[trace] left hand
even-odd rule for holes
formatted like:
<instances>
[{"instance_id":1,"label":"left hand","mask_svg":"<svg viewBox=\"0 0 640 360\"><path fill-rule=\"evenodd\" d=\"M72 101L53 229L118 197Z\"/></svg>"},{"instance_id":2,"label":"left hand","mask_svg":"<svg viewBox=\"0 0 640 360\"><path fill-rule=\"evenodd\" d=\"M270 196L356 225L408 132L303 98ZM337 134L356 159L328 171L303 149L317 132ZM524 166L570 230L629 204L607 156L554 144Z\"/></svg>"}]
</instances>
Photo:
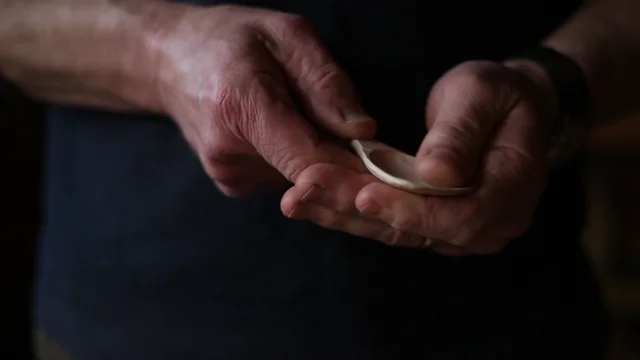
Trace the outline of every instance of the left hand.
<instances>
[{"instance_id":1,"label":"left hand","mask_svg":"<svg viewBox=\"0 0 640 360\"><path fill-rule=\"evenodd\" d=\"M296 185L285 194L282 201L282 211L292 218L310 220L322 226L381 241L394 245L420 247L426 238L435 239L432 249L444 255L492 254L501 251L511 240L520 236L528 229L547 180L547 142L550 124L557 110L555 90L541 68L525 61L506 64L475 61L461 64L448 72L435 84L427 101L426 120L429 130L416 157L416 170L426 182L443 187L463 186L473 182L479 188L471 195L453 197L419 196L384 184L358 168L346 172L335 165L319 164L310 167L301 173Z\"/></svg>"}]
</instances>

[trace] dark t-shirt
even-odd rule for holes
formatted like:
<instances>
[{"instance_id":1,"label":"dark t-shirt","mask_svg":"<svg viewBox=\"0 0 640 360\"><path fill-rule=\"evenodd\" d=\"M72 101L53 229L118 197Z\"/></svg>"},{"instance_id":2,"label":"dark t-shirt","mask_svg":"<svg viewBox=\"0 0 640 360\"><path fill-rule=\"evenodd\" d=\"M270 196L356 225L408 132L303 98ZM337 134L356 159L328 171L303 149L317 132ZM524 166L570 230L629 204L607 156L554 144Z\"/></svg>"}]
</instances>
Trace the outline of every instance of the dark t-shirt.
<instances>
[{"instance_id":1,"label":"dark t-shirt","mask_svg":"<svg viewBox=\"0 0 640 360\"><path fill-rule=\"evenodd\" d=\"M498 255L467 258L445 258L426 251L396 248L285 218L279 211L281 192L229 200L217 191L171 120L161 117L117 114L78 108L51 107L48 127L45 218L40 259L36 324L79 360L242 359L502 359L547 358L548 352L586 359L573 351L594 343L600 333L600 306L579 242L584 213L579 160L554 174L531 231ZM498 59L539 42L577 6L570 1L446 0L410 1L268 0L242 3L299 13L311 21L340 64L349 72L363 98L365 108L380 122L379 139L413 153L425 134L424 105L430 86L445 71L465 59Z\"/></svg>"}]
</instances>

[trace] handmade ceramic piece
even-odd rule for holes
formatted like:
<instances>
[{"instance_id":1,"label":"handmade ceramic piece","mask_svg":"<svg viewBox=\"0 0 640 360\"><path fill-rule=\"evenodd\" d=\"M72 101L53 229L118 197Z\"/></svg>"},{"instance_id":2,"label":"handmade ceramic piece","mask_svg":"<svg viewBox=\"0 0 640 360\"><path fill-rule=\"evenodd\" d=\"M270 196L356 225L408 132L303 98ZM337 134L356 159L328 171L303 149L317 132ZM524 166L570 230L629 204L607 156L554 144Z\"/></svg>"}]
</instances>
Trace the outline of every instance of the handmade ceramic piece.
<instances>
[{"instance_id":1,"label":"handmade ceramic piece","mask_svg":"<svg viewBox=\"0 0 640 360\"><path fill-rule=\"evenodd\" d=\"M414 193L425 195L447 196L467 194L473 191L473 187L447 188L435 187L420 180L414 170L414 165L415 157L409 155L381 142L365 140L351 140L351 146L362 160L365 166L375 177L388 184L401 189Z\"/></svg>"}]
</instances>

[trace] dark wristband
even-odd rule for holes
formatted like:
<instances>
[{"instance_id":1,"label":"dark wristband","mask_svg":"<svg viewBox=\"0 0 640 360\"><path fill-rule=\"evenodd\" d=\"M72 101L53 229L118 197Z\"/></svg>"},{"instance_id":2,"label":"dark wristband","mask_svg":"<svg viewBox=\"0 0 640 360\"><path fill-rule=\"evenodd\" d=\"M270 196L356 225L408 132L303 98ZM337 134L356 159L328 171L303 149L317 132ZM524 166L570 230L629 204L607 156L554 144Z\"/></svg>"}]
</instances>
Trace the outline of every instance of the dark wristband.
<instances>
[{"instance_id":1,"label":"dark wristband","mask_svg":"<svg viewBox=\"0 0 640 360\"><path fill-rule=\"evenodd\" d=\"M590 110L591 101L589 88L586 76L578 64L570 58L551 48L541 46L527 49L508 58L513 60L517 59L535 62L546 71L558 95L558 116L552 127L550 137L550 157L557 158L561 161L572 155L580 147L592 125L591 123Z\"/></svg>"},{"instance_id":2,"label":"dark wristband","mask_svg":"<svg viewBox=\"0 0 640 360\"><path fill-rule=\"evenodd\" d=\"M553 49L541 46L525 50L510 57L513 59L525 59L536 63L546 70L558 94L559 106L560 114L572 117L586 117L590 109L590 92L586 77L581 68L570 58Z\"/></svg>"}]
</instances>

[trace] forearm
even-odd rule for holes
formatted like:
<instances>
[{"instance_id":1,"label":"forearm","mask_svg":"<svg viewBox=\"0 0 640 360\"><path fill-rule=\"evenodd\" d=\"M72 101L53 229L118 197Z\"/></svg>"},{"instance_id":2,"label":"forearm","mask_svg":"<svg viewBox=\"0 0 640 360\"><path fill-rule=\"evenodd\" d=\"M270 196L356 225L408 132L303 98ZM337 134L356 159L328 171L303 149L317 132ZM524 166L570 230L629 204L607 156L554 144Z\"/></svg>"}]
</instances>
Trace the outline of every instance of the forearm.
<instances>
[{"instance_id":1,"label":"forearm","mask_svg":"<svg viewBox=\"0 0 640 360\"><path fill-rule=\"evenodd\" d=\"M149 50L148 39L152 37L151 32L163 22L171 5L161 0L0 0L0 74L30 95L50 102L97 107L115 110L162 111L154 91L155 73L154 58Z\"/></svg>"},{"instance_id":2,"label":"forearm","mask_svg":"<svg viewBox=\"0 0 640 360\"><path fill-rule=\"evenodd\" d=\"M546 45L574 59L586 74L590 89L592 105L592 115L596 124L605 122L630 112L640 110L638 94L638 86L640 86L640 22L638 18L640 11L640 0L593 0L545 41Z\"/></svg>"}]
</instances>

